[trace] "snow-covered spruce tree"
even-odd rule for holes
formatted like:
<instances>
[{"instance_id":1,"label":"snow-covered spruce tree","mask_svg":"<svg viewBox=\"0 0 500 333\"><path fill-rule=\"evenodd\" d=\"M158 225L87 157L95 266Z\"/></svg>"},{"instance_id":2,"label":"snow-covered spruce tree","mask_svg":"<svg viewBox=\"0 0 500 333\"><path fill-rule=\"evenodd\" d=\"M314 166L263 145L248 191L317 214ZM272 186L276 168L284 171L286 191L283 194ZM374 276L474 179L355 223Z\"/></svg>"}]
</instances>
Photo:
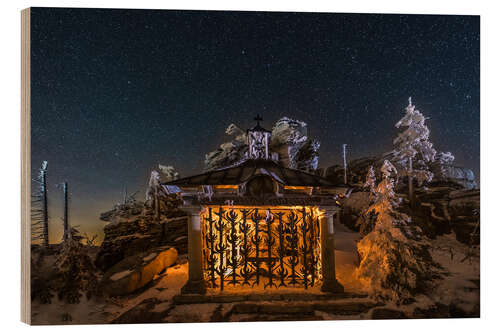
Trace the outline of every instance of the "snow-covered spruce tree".
<instances>
[{"instance_id":1,"label":"snow-covered spruce tree","mask_svg":"<svg viewBox=\"0 0 500 333\"><path fill-rule=\"evenodd\" d=\"M72 304L79 303L83 292L88 299L99 293L98 284L98 280L95 267L92 259L88 253L88 247L82 244L82 237L76 228L70 227L68 231L67 238L63 241L61 249L56 259L56 266L58 271L57 278L54 284L59 299L67 303Z\"/></svg>"},{"instance_id":2,"label":"snow-covered spruce tree","mask_svg":"<svg viewBox=\"0 0 500 333\"><path fill-rule=\"evenodd\" d=\"M376 178L374 170L373 165L371 165L367 173L365 182L364 187L369 189L370 193L370 200L371 202L375 200L376 198L377 193L376 188Z\"/></svg>"},{"instance_id":3,"label":"snow-covered spruce tree","mask_svg":"<svg viewBox=\"0 0 500 333\"><path fill-rule=\"evenodd\" d=\"M394 191L394 181L391 175L395 172L395 167L386 159L381 169L382 180L378 185L376 198L364 214L373 214L375 218L373 230L367 234L358 242L357 246L361 261L355 273L357 277L365 286L368 292L376 298L394 301L398 303L408 301L417 293L426 289L427 282L434 276L435 265L427 249L428 245L419 235L418 228L410 226L411 220L407 215L400 213L395 210L400 201Z\"/></svg>"},{"instance_id":4,"label":"snow-covered spruce tree","mask_svg":"<svg viewBox=\"0 0 500 333\"><path fill-rule=\"evenodd\" d=\"M356 226L358 226L360 234L363 236L372 231L375 223L375 215L371 212L365 212L360 216L356 222ZM377 189L376 178L374 170L373 165L371 165L367 173L365 182L364 187L369 189L369 205L373 204L377 198Z\"/></svg>"},{"instance_id":5,"label":"snow-covered spruce tree","mask_svg":"<svg viewBox=\"0 0 500 333\"><path fill-rule=\"evenodd\" d=\"M410 96L408 105L405 109L406 115L396 123L395 128L406 128L392 141L395 147L394 152L394 159L402 168L406 173L408 177L409 197L411 207L414 203L413 178L415 177L420 187L424 181L431 181L433 176L428 167L428 163L434 161L436 153L432 143L428 140L430 132L428 128L425 124L426 119L422 113L413 106Z\"/></svg>"},{"instance_id":6,"label":"snow-covered spruce tree","mask_svg":"<svg viewBox=\"0 0 500 333\"><path fill-rule=\"evenodd\" d=\"M47 191L47 174L48 162L43 160L37 179L32 179L38 185L32 196L31 223L31 228L32 242L37 242L41 240L44 247L48 248L49 243L48 214Z\"/></svg>"},{"instance_id":7,"label":"snow-covered spruce tree","mask_svg":"<svg viewBox=\"0 0 500 333\"><path fill-rule=\"evenodd\" d=\"M438 176L439 176L444 178L447 173L447 168L449 168L452 164L455 158L453 154L450 152L441 152L436 154L435 159L436 164L439 166L438 171L437 170Z\"/></svg>"}]
</instances>

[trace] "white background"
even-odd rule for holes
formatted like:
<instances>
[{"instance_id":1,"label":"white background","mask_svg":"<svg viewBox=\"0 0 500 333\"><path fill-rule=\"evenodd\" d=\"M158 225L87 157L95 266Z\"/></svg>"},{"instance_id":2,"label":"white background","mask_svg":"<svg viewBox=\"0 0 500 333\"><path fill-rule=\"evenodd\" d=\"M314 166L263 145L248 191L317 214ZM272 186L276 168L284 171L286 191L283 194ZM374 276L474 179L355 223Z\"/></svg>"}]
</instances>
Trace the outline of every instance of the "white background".
<instances>
[{"instance_id":1,"label":"white background","mask_svg":"<svg viewBox=\"0 0 500 333\"><path fill-rule=\"evenodd\" d=\"M500 116L499 66L500 20L499 5L494 1L439 1L435 0L401 1L363 1L345 0L341 2L305 0L268 1L250 0L240 2L211 0L207 3L200 1L103 0L99 1L5 1L1 2L0 75L1 80L0 127L1 144L0 157L0 202L1 206L0 223L0 331L5 332L15 331L58 332L118 331L123 332L150 330L177 332L236 330L240 332L254 332L258 330L277 330L291 332L388 332L393 331L416 332L467 332L500 331L500 310L498 287L500 280L499 222L497 218L500 163L498 150ZM20 322L20 14L20 10L31 6L171 9L201 9L340 12L438 14L468 14L481 15L481 214L481 319L434 320L344 321L214 324L162 324L142 325L58 326L30 327Z\"/></svg>"}]
</instances>

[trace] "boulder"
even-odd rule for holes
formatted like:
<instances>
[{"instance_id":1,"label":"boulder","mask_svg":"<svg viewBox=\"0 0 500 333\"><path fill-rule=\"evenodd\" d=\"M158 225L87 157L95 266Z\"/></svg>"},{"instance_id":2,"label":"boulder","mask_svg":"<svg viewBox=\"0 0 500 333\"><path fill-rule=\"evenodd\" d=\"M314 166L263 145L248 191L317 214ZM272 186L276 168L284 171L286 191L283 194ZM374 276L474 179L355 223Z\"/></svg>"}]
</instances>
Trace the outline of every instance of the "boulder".
<instances>
[{"instance_id":1,"label":"boulder","mask_svg":"<svg viewBox=\"0 0 500 333\"><path fill-rule=\"evenodd\" d=\"M152 206L149 202L143 203L135 203L127 205L118 205L112 210L101 214L101 219L106 222L110 222L104 227L104 239L97 254L95 262L96 266L104 272L114 265L125 258L151 249L155 247L167 245L176 247L177 251L182 254L187 252L187 217L185 213L163 201L170 199L163 198L160 201L160 215L159 219L155 218Z\"/></svg>"},{"instance_id":2,"label":"boulder","mask_svg":"<svg viewBox=\"0 0 500 333\"><path fill-rule=\"evenodd\" d=\"M141 288L150 282L158 275L176 262L178 254L175 248L167 246L157 248L131 256L127 257L108 270L103 277L101 284L103 290L107 295L114 296L119 296L129 294Z\"/></svg>"},{"instance_id":3,"label":"boulder","mask_svg":"<svg viewBox=\"0 0 500 333\"><path fill-rule=\"evenodd\" d=\"M452 183L460 185L463 189L476 189L478 188L473 171L469 169L457 166L452 165L451 162L442 161L441 159L435 159L437 160L430 164L430 170L434 175L432 182L435 183Z\"/></svg>"},{"instance_id":4,"label":"boulder","mask_svg":"<svg viewBox=\"0 0 500 333\"><path fill-rule=\"evenodd\" d=\"M451 228L455 233L458 241L468 244L478 244L480 240L479 238L480 214L480 194L479 190L461 190L457 191L450 192L450 199L448 210L450 217Z\"/></svg>"},{"instance_id":5,"label":"boulder","mask_svg":"<svg viewBox=\"0 0 500 333\"><path fill-rule=\"evenodd\" d=\"M479 244L479 238L480 196L480 190L467 190L456 184L442 185L434 187L432 186L416 191L416 206L411 212L412 219L423 231L426 236L432 238L443 234L447 234L453 231L456 235L456 239L466 244ZM407 200L401 209L409 215L410 211Z\"/></svg>"}]
</instances>

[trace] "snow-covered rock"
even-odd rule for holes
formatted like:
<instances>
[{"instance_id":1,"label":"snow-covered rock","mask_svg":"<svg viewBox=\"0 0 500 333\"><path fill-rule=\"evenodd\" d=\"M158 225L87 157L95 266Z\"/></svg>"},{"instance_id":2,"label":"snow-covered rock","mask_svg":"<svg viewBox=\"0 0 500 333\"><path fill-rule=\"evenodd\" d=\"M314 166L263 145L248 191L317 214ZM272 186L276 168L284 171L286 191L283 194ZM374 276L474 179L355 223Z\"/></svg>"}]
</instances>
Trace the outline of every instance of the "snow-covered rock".
<instances>
[{"instance_id":1,"label":"snow-covered rock","mask_svg":"<svg viewBox=\"0 0 500 333\"><path fill-rule=\"evenodd\" d=\"M101 245L95 261L97 267L104 271L125 258L158 246L167 245L175 247L181 254L187 252L187 239L181 236L187 236L187 218L184 212L176 208L179 204L178 199L173 195L159 197L159 219L156 218L152 199L145 203L137 202L117 205L113 210L101 214L101 220L109 223L104 228L104 239Z\"/></svg>"},{"instance_id":2,"label":"snow-covered rock","mask_svg":"<svg viewBox=\"0 0 500 333\"><path fill-rule=\"evenodd\" d=\"M450 156L445 153L438 153L435 161L430 164L430 171L434 173L433 183L452 183L457 184L461 186L466 189L477 189L478 187L473 171L469 169L456 166L452 165L453 159L446 158Z\"/></svg>"},{"instance_id":3,"label":"snow-covered rock","mask_svg":"<svg viewBox=\"0 0 500 333\"><path fill-rule=\"evenodd\" d=\"M103 291L110 296L117 296L129 294L151 282L157 275L176 262L178 255L174 247L166 246L152 249L148 252L139 253L135 255L127 257L109 269L103 277L101 284Z\"/></svg>"},{"instance_id":4,"label":"snow-covered rock","mask_svg":"<svg viewBox=\"0 0 500 333\"><path fill-rule=\"evenodd\" d=\"M246 133L235 125L231 123L226 130L226 134L232 137L231 141L226 142L220 145L219 148L214 151L210 152L205 155L205 163L204 167L205 171L217 169L231 165L241 161L248 151L248 147Z\"/></svg>"},{"instance_id":5,"label":"snow-covered rock","mask_svg":"<svg viewBox=\"0 0 500 333\"><path fill-rule=\"evenodd\" d=\"M277 121L272 130L270 149L278 153L280 162L286 166L291 168L303 170L311 172L318 168L318 164L320 143L319 141L308 137L307 128L307 124L302 121L292 119L287 117L283 117Z\"/></svg>"},{"instance_id":6,"label":"snow-covered rock","mask_svg":"<svg viewBox=\"0 0 500 333\"><path fill-rule=\"evenodd\" d=\"M318 168L319 153L320 141L308 137L307 132L307 124L299 120L295 120L287 117L283 117L276 122L272 129L270 144L270 148L271 154L277 153L279 162L288 167L312 172ZM205 155L205 171L212 170L232 165L244 159L248 151L247 138L245 132L232 123L226 130L226 134L232 136L232 140L221 144L217 150L210 152Z\"/></svg>"},{"instance_id":7,"label":"snow-covered rock","mask_svg":"<svg viewBox=\"0 0 500 333\"><path fill-rule=\"evenodd\" d=\"M443 186L430 187L425 190L420 190L416 192L416 205L413 211L413 218L416 224L420 226L426 236L433 238L437 236L454 232L458 241L467 244L478 244L480 227L479 223L480 219L480 191L463 189L458 186L442 185ZM408 210L408 207L402 207Z\"/></svg>"},{"instance_id":8,"label":"snow-covered rock","mask_svg":"<svg viewBox=\"0 0 500 333\"><path fill-rule=\"evenodd\" d=\"M465 168L453 165L452 162L446 162L438 157L443 153L438 153L435 161L429 164L429 167L434 176L428 186L437 186L443 184L457 185L462 188L467 189L477 189L478 187L475 177L474 172L470 169ZM380 180L380 168L384 160L387 159L393 162L395 161L394 154L390 152L375 156L358 158L348 162L348 183L357 186L362 186L366 179L366 175L371 165L374 166L376 178ZM342 183L344 170L342 166L338 165L334 165L326 168L325 173L325 177L330 180L338 183ZM393 163L398 169L399 178L398 181L398 186L404 186L407 182L405 169L400 169L398 163Z\"/></svg>"}]
</instances>

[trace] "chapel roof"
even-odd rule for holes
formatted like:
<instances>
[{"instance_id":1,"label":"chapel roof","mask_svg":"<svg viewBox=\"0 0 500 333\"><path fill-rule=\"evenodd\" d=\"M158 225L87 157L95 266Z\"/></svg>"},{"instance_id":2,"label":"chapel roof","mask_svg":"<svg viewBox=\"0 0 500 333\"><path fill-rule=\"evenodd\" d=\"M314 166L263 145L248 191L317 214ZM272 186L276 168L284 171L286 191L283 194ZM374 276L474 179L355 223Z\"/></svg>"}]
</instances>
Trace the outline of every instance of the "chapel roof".
<instances>
[{"instance_id":1,"label":"chapel roof","mask_svg":"<svg viewBox=\"0 0 500 333\"><path fill-rule=\"evenodd\" d=\"M272 160L268 159L247 159L235 165L206 172L201 174L183 178L164 183L164 185L190 186L209 185L238 185L246 182L255 176L263 174L271 177L283 185L288 186L302 186L325 187L332 187L338 185L320 176L296 169L287 168Z\"/></svg>"}]
</instances>

